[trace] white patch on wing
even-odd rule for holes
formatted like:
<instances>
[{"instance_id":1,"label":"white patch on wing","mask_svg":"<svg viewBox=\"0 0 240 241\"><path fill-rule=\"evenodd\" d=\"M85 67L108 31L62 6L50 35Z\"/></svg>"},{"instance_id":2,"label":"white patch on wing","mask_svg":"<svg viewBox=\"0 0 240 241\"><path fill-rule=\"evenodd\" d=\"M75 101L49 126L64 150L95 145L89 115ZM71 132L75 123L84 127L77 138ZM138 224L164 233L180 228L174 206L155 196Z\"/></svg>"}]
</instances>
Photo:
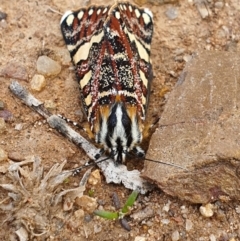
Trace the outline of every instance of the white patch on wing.
<instances>
[{"instance_id":1,"label":"white patch on wing","mask_svg":"<svg viewBox=\"0 0 240 241\"><path fill-rule=\"evenodd\" d=\"M140 77L143 82L143 83L147 89L148 86L148 81L146 77L145 76L144 72L140 70L139 71Z\"/></svg>"},{"instance_id":2,"label":"white patch on wing","mask_svg":"<svg viewBox=\"0 0 240 241\"><path fill-rule=\"evenodd\" d=\"M73 55L73 60L75 64L79 62L81 60L86 60L88 57L90 48L91 48L94 43L99 43L102 39L104 35L104 33L102 30L98 35L94 35L89 42L87 42L80 46L78 50L74 56ZM70 52L69 46L71 46L72 45L68 45L68 48Z\"/></svg>"},{"instance_id":3,"label":"white patch on wing","mask_svg":"<svg viewBox=\"0 0 240 241\"><path fill-rule=\"evenodd\" d=\"M153 15L151 11L147 8L144 9L145 13L147 13L152 19L153 17Z\"/></svg>"},{"instance_id":4,"label":"white patch on wing","mask_svg":"<svg viewBox=\"0 0 240 241\"><path fill-rule=\"evenodd\" d=\"M146 49L150 49L150 45L146 44L142 45L142 43L137 40L134 34L130 33L126 28L124 30L127 35L128 35L131 42L135 42L137 46L137 49L141 59L143 59L147 62L151 61L150 60L150 58L148 52L147 53Z\"/></svg>"},{"instance_id":5,"label":"white patch on wing","mask_svg":"<svg viewBox=\"0 0 240 241\"><path fill-rule=\"evenodd\" d=\"M81 20L84 14L84 12L82 11L80 11L77 16L78 16L78 19Z\"/></svg>"},{"instance_id":6,"label":"white patch on wing","mask_svg":"<svg viewBox=\"0 0 240 241\"><path fill-rule=\"evenodd\" d=\"M150 17L147 13L143 13L142 15L144 22L146 25L150 23L151 22L151 18Z\"/></svg>"},{"instance_id":7,"label":"white patch on wing","mask_svg":"<svg viewBox=\"0 0 240 241\"><path fill-rule=\"evenodd\" d=\"M80 81L80 86L82 90L89 82L92 76L92 71L90 71L92 70L88 71Z\"/></svg>"},{"instance_id":8,"label":"white patch on wing","mask_svg":"<svg viewBox=\"0 0 240 241\"><path fill-rule=\"evenodd\" d=\"M137 18L139 18L141 14L140 13L138 9L135 9L135 13Z\"/></svg>"},{"instance_id":9,"label":"white patch on wing","mask_svg":"<svg viewBox=\"0 0 240 241\"><path fill-rule=\"evenodd\" d=\"M87 106L89 106L91 104L92 100L91 94L90 94L84 99Z\"/></svg>"},{"instance_id":10,"label":"white patch on wing","mask_svg":"<svg viewBox=\"0 0 240 241\"><path fill-rule=\"evenodd\" d=\"M72 12L72 11L69 10L65 12L62 17L60 21L60 24L62 24L62 23L66 18L68 16L73 13Z\"/></svg>"},{"instance_id":11,"label":"white patch on wing","mask_svg":"<svg viewBox=\"0 0 240 241\"><path fill-rule=\"evenodd\" d=\"M91 16L93 14L94 10L92 9L91 8L88 12L88 15Z\"/></svg>"},{"instance_id":12,"label":"white patch on wing","mask_svg":"<svg viewBox=\"0 0 240 241\"><path fill-rule=\"evenodd\" d=\"M120 12L118 11L115 12L115 17L118 19L120 19L121 15L120 17Z\"/></svg>"}]
</instances>

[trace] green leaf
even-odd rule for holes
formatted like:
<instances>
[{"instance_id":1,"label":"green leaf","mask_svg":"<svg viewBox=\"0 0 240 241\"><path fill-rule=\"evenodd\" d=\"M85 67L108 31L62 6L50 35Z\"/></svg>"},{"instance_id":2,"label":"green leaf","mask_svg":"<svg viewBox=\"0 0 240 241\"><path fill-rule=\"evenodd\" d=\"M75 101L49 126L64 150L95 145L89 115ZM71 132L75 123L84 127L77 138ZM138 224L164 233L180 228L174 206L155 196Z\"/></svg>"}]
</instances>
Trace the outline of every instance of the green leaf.
<instances>
[{"instance_id":1,"label":"green leaf","mask_svg":"<svg viewBox=\"0 0 240 241\"><path fill-rule=\"evenodd\" d=\"M139 193L139 192L135 190L135 192L134 190L128 198L124 206L121 211L124 215L125 214L128 212L129 208L129 207L133 206L134 203Z\"/></svg>"},{"instance_id":2,"label":"green leaf","mask_svg":"<svg viewBox=\"0 0 240 241\"><path fill-rule=\"evenodd\" d=\"M95 209L94 214L99 216L103 218L104 218L111 220L116 219L120 216L119 215L117 212L113 212L101 210L96 210Z\"/></svg>"}]
</instances>

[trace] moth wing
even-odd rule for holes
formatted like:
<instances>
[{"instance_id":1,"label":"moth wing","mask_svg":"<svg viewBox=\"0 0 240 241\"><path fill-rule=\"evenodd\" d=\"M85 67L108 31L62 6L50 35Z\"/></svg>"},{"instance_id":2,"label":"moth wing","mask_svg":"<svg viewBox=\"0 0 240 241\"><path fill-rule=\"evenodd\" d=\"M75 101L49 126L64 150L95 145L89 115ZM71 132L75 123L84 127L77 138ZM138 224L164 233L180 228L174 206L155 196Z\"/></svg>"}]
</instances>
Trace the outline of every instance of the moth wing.
<instances>
[{"instance_id":1,"label":"moth wing","mask_svg":"<svg viewBox=\"0 0 240 241\"><path fill-rule=\"evenodd\" d=\"M73 62L75 66L77 79L79 83L82 101L89 122L92 129L99 108L99 104L108 104L110 100L105 93L110 90L113 80L111 77L112 70L110 68L109 59L106 47L106 42L103 29L104 23L108 17L109 7L98 6L100 7L92 6L88 8L84 8L74 12L68 12L62 17L61 26L62 33Z\"/></svg>"},{"instance_id":2,"label":"moth wing","mask_svg":"<svg viewBox=\"0 0 240 241\"><path fill-rule=\"evenodd\" d=\"M147 9L141 9L126 2L120 2L111 9L111 15L104 25L105 36L107 41L107 48L112 60L112 68L115 75L115 80L114 87L116 90L122 97L125 102L137 106L137 110L140 117L144 120L145 118L146 110L148 102L150 85L152 80L152 67L150 57L150 48L153 32L153 21L151 12Z\"/></svg>"}]
</instances>

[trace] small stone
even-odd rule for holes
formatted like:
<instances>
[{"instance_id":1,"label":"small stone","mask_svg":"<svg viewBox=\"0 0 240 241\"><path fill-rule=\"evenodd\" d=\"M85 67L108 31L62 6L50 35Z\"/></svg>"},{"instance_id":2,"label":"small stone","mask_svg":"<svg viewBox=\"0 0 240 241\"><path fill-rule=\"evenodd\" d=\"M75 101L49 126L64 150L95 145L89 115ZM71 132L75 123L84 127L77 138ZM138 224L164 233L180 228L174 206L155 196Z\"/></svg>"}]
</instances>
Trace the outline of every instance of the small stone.
<instances>
[{"instance_id":1,"label":"small stone","mask_svg":"<svg viewBox=\"0 0 240 241\"><path fill-rule=\"evenodd\" d=\"M100 233L102 230L102 226L98 224L95 224L94 227L94 231L95 235L96 233Z\"/></svg>"},{"instance_id":2,"label":"small stone","mask_svg":"<svg viewBox=\"0 0 240 241\"><path fill-rule=\"evenodd\" d=\"M165 225L168 225L170 222L170 220L168 219L161 219L161 223Z\"/></svg>"},{"instance_id":3,"label":"small stone","mask_svg":"<svg viewBox=\"0 0 240 241\"><path fill-rule=\"evenodd\" d=\"M154 216L154 211L152 207L148 206L146 207L147 208L141 209L130 216L133 218L133 219L138 221L139 222L150 218Z\"/></svg>"},{"instance_id":4,"label":"small stone","mask_svg":"<svg viewBox=\"0 0 240 241\"><path fill-rule=\"evenodd\" d=\"M0 148L0 162L6 161L8 158L7 154L4 150Z\"/></svg>"},{"instance_id":5,"label":"small stone","mask_svg":"<svg viewBox=\"0 0 240 241\"><path fill-rule=\"evenodd\" d=\"M63 205L63 209L64 211L68 211L72 210L73 206L73 203L70 198L66 198L64 201Z\"/></svg>"},{"instance_id":6,"label":"small stone","mask_svg":"<svg viewBox=\"0 0 240 241\"><path fill-rule=\"evenodd\" d=\"M168 19L173 20L177 18L178 16L178 10L174 7L170 7L172 8L168 8L165 13L168 18Z\"/></svg>"},{"instance_id":7,"label":"small stone","mask_svg":"<svg viewBox=\"0 0 240 241\"><path fill-rule=\"evenodd\" d=\"M216 239L215 235L211 234L209 237L210 241L216 241Z\"/></svg>"},{"instance_id":8,"label":"small stone","mask_svg":"<svg viewBox=\"0 0 240 241\"><path fill-rule=\"evenodd\" d=\"M8 158L14 161L20 162L21 161L25 160L25 158L18 152L9 152L8 154Z\"/></svg>"},{"instance_id":9,"label":"small stone","mask_svg":"<svg viewBox=\"0 0 240 241\"><path fill-rule=\"evenodd\" d=\"M7 14L4 12L0 11L0 21L4 19L4 21L7 17Z\"/></svg>"},{"instance_id":10,"label":"small stone","mask_svg":"<svg viewBox=\"0 0 240 241\"><path fill-rule=\"evenodd\" d=\"M136 236L134 240L135 241L146 241L146 237L138 236Z\"/></svg>"},{"instance_id":11,"label":"small stone","mask_svg":"<svg viewBox=\"0 0 240 241\"><path fill-rule=\"evenodd\" d=\"M83 208L86 212L91 213L95 210L96 210L97 206L97 202L95 198L92 198L86 195L81 196L83 197L77 198L76 197L75 203L79 206Z\"/></svg>"},{"instance_id":12,"label":"small stone","mask_svg":"<svg viewBox=\"0 0 240 241\"><path fill-rule=\"evenodd\" d=\"M224 2L215 2L214 6L216 7L214 8L220 9L224 7Z\"/></svg>"},{"instance_id":13,"label":"small stone","mask_svg":"<svg viewBox=\"0 0 240 241\"><path fill-rule=\"evenodd\" d=\"M46 100L44 103L44 107L50 110L52 110L56 109L56 104L51 100Z\"/></svg>"},{"instance_id":14,"label":"small stone","mask_svg":"<svg viewBox=\"0 0 240 241\"><path fill-rule=\"evenodd\" d=\"M169 199L167 203L167 204L164 205L162 210L166 212L168 212L170 208L171 201Z\"/></svg>"},{"instance_id":15,"label":"small stone","mask_svg":"<svg viewBox=\"0 0 240 241\"><path fill-rule=\"evenodd\" d=\"M209 7L208 8L208 3L206 3L203 1L198 1L196 4L196 6L202 18L204 19L210 16L211 16L211 11Z\"/></svg>"},{"instance_id":16,"label":"small stone","mask_svg":"<svg viewBox=\"0 0 240 241\"><path fill-rule=\"evenodd\" d=\"M74 212L74 216L79 219L84 217L84 211L81 209L79 209Z\"/></svg>"},{"instance_id":17,"label":"small stone","mask_svg":"<svg viewBox=\"0 0 240 241\"><path fill-rule=\"evenodd\" d=\"M32 79L30 83L31 85L31 89L35 91L42 91L43 89L46 85L46 81L44 76L43 75L35 74Z\"/></svg>"},{"instance_id":18,"label":"small stone","mask_svg":"<svg viewBox=\"0 0 240 241\"><path fill-rule=\"evenodd\" d=\"M13 118L13 116L11 112L5 109L6 110L0 110L0 118L3 118L4 120L4 121L8 122L6 121L11 121Z\"/></svg>"},{"instance_id":19,"label":"small stone","mask_svg":"<svg viewBox=\"0 0 240 241\"><path fill-rule=\"evenodd\" d=\"M192 221L190 219L186 219L186 231L190 231L192 229L193 225Z\"/></svg>"},{"instance_id":20,"label":"small stone","mask_svg":"<svg viewBox=\"0 0 240 241\"><path fill-rule=\"evenodd\" d=\"M88 183L92 185L96 185L100 183L101 183L101 178L99 169L96 169L96 170L92 172L88 180Z\"/></svg>"},{"instance_id":21,"label":"small stone","mask_svg":"<svg viewBox=\"0 0 240 241\"><path fill-rule=\"evenodd\" d=\"M179 239L179 233L176 229L172 234L171 238L172 240L173 241L178 241Z\"/></svg>"},{"instance_id":22,"label":"small stone","mask_svg":"<svg viewBox=\"0 0 240 241\"><path fill-rule=\"evenodd\" d=\"M4 29L8 27L8 25L5 19L1 19L3 20L0 20L0 28L3 28Z\"/></svg>"},{"instance_id":23,"label":"small stone","mask_svg":"<svg viewBox=\"0 0 240 241\"><path fill-rule=\"evenodd\" d=\"M18 63L12 62L10 62L3 68L0 74L0 76L7 77L15 79L26 80L24 81L28 80L28 75L27 71L25 67Z\"/></svg>"},{"instance_id":24,"label":"small stone","mask_svg":"<svg viewBox=\"0 0 240 241\"><path fill-rule=\"evenodd\" d=\"M0 134L4 133L6 131L6 127L5 120L4 119L0 117Z\"/></svg>"},{"instance_id":25,"label":"small stone","mask_svg":"<svg viewBox=\"0 0 240 241\"><path fill-rule=\"evenodd\" d=\"M186 54L183 56L183 60L186 62L188 62L192 59L192 55Z\"/></svg>"},{"instance_id":26,"label":"small stone","mask_svg":"<svg viewBox=\"0 0 240 241\"><path fill-rule=\"evenodd\" d=\"M25 34L21 32L19 35L20 40L21 39L24 39L25 38Z\"/></svg>"},{"instance_id":27,"label":"small stone","mask_svg":"<svg viewBox=\"0 0 240 241\"><path fill-rule=\"evenodd\" d=\"M201 206L199 210L201 211L199 212L203 215L201 216L208 217L212 217L214 213L213 211L213 207L215 207L211 204L209 203L204 206Z\"/></svg>"},{"instance_id":28,"label":"small stone","mask_svg":"<svg viewBox=\"0 0 240 241\"><path fill-rule=\"evenodd\" d=\"M53 60L47 56L40 56L37 61L37 69L38 73L43 75L46 76L53 76L59 74L61 72L61 68L60 64Z\"/></svg>"},{"instance_id":29,"label":"small stone","mask_svg":"<svg viewBox=\"0 0 240 241\"><path fill-rule=\"evenodd\" d=\"M0 110L2 110L6 107L5 106L4 102L0 100Z\"/></svg>"},{"instance_id":30,"label":"small stone","mask_svg":"<svg viewBox=\"0 0 240 241\"><path fill-rule=\"evenodd\" d=\"M22 130L23 126L23 124L21 123L15 125L15 130L19 130L18 131Z\"/></svg>"}]
</instances>

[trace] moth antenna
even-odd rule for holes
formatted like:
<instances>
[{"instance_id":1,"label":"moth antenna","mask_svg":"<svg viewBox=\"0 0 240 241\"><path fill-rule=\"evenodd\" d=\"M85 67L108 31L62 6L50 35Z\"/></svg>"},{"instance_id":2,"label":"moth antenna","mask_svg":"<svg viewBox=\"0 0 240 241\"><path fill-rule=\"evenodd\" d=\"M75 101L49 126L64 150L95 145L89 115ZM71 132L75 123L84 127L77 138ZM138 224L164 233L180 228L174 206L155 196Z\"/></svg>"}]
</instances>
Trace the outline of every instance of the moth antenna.
<instances>
[{"instance_id":1,"label":"moth antenna","mask_svg":"<svg viewBox=\"0 0 240 241\"><path fill-rule=\"evenodd\" d=\"M73 174L74 175L78 174L81 170L88 167L93 166L97 164L105 161L112 158L111 156L110 156L106 158L101 160L89 163L89 161L87 162L83 165L72 170L71 171Z\"/></svg>"},{"instance_id":2,"label":"moth antenna","mask_svg":"<svg viewBox=\"0 0 240 241\"><path fill-rule=\"evenodd\" d=\"M154 159L144 158L145 160L157 163L159 163L171 166L181 169L188 171L190 171L188 169L179 165L167 162L152 160Z\"/></svg>"},{"instance_id":3,"label":"moth antenna","mask_svg":"<svg viewBox=\"0 0 240 241\"><path fill-rule=\"evenodd\" d=\"M132 152L134 153L125 153L127 156L132 157L138 158L142 160L146 160L149 161L163 164L171 166L182 169L188 171L188 169L179 165L167 162L153 160L153 159L146 158L145 156L141 157L138 156L136 152Z\"/></svg>"}]
</instances>

